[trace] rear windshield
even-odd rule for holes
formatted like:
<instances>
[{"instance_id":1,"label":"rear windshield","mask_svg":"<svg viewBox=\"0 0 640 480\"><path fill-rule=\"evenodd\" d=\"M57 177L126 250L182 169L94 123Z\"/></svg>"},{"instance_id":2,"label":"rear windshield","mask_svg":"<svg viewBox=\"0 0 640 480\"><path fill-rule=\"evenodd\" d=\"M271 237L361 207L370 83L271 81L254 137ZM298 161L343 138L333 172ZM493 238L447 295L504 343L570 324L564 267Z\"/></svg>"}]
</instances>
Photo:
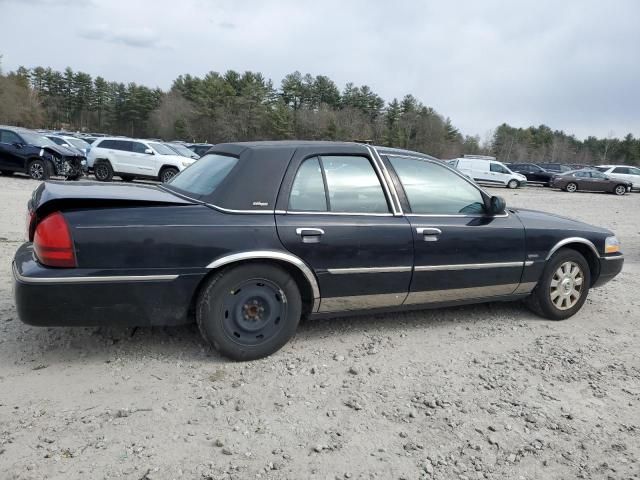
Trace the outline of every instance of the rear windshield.
<instances>
[{"instance_id":1,"label":"rear windshield","mask_svg":"<svg viewBox=\"0 0 640 480\"><path fill-rule=\"evenodd\" d=\"M210 195L227 176L239 160L234 157L217 154L207 154L173 178L166 186L170 189L174 189L180 192L193 195L198 197Z\"/></svg>"}]
</instances>

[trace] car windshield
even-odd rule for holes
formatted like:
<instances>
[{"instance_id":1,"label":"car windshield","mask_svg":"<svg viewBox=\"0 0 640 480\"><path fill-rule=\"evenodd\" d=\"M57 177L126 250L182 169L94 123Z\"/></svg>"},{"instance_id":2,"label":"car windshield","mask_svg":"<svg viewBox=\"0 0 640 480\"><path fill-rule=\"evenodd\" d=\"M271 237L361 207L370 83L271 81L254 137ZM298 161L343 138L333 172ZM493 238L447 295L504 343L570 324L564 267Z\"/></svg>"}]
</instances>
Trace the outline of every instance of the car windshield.
<instances>
[{"instance_id":1,"label":"car windshield","mask_svg":"<svg viewBox=\"0 0 640 480\"><path fill-rule=\"evenodd\" d=\"M90 145L86 141L73 137L65 137L65 140L69 143L75 147L79 149L85 149L89 147Z\"/></svg>"},{"instance_id":2,"label":"car windshield","mask_svg":"<svg viewBox=\"0 0 640 480\"><path fill-rule=\"evenodd\" d=\"M24 141L31 145L40 146L40 147L49 146L58 146L54 142L45 136L30 132L19 132Z\"/></svg>"},{"instance_id":3,"label":"car windshield","mask_svg":"<svg viewBox=\"0 0 640 480\"><path fill-rule=\"evenodd\" d=\"M158 154L163 155L175 155L176 153L168 147L162 144L154 142L149 142L149 144Z\"/></svg>"},{"instance_id":4,"label":"car windshield","mask_svg":"<svg viewBox=\"0 0 640 480\"><path fill-rule=\"evenodd\" d=\"M183 145L179 144L168 144L168 146L176 151L183 156L191 158L192 156L196 155L195 152L194 152Z\"/></svg>"},{"instance_id":5,"label":"car windshield","mask_svg":"<svg viewBox=\"0 0 640 480\"><path fill-rule=\"evenodd\" d=\"M172 179L169 183L164 185L168 188L172 189L199 197L213 193L218 186L227 176L239 160L234 157L216 154L207 154L194 163Z\"/></svg>"}]
</instances>

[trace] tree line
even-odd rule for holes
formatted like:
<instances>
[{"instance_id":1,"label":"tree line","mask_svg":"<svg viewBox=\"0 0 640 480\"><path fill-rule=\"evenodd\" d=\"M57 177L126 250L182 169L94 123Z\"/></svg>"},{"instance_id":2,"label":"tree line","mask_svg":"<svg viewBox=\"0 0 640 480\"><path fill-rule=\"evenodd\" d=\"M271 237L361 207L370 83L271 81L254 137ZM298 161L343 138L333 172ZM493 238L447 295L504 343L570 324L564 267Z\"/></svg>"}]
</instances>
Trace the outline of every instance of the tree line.
<instances>
[{"instance_id":1,"label":"tree line","mask_svg":"<svg viewBox=\"0 0 640 480\"><path fill-rule=\"evenodd\" d=\"M258 72L210 72L202 77L183 75L176 78L168 91L136 84L114 82L67 68L62 72L42 67L29 68L20 67L15 71L0 75L0 123L36 128L108 133L118 135L211 143L268 139L309 139L363 141L424 152L442 158L452 158L466 154L490 154L505 162L516 161L578 163L582 164L613 163L640 164L640 140L629 134L622 139L589 137L581 141L574 136L545 126L518 128L502 123L482 141L479 136L464 135L445 117L410 94L387 102L366 85L347 84L342 90L328 76L293 73L285 76L278 86Z\"/></svg>"}]
</instances>

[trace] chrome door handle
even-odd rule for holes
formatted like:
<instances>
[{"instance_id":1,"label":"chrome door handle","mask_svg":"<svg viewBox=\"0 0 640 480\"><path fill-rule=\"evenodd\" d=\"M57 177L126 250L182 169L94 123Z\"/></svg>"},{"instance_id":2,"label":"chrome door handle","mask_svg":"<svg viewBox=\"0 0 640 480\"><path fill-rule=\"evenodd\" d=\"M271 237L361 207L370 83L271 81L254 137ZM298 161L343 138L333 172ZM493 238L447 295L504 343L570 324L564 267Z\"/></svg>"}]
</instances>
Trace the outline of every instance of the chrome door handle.
<instances>
[{"instance_id":1,"label":"chrome door handle","mask_svg":"<svg viewBox=\"0 0 640 480\"><path fill-rule=\"evenodd\" d=\"M423 241L438 241L438 236L442 234L442 232L440 229L432 227L419 227L415 229L419 235L423 235Z\"/></svg>"},{"instance_id":2,"label":"chrome door handle","mask_svg":"<svg viewBox=\"0 0 640 480\"><path fill-rule=\"evenodd\" d=\"M323 229L317 228L296 228L296 234L300 236L303 243L319 243L321 236L325 233Z\"/></svg>"}]
</instances>

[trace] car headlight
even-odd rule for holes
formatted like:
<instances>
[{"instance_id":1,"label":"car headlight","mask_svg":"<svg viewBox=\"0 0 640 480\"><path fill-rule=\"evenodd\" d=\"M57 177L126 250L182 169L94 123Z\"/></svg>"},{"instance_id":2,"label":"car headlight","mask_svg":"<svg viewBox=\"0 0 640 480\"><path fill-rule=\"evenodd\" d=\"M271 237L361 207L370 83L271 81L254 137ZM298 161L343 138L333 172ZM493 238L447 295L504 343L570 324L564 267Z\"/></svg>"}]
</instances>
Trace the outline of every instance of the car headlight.
<instances>
[{"instance_id":1,"label":"car headlight","mask_svg":"<svg viewBox=\"0 0 640 480\"><path fill-rule=\"evenodd\" d=\"M195 162L191 161L186 160L188 161L183 161L181 162L182 166L186 168L187 167L191 165L191 164Z\"/></svg>"},{"instance_id":2,"label":"car headlight","mask_svg":"<svg viewBox=\"0 0 640 480\"><path fill-rule=\"evenodd\" d=\"M605 239L605 253L615 253L620 251L620 243L616 236L610 236Z\"/></svg>"}]
</instances>

